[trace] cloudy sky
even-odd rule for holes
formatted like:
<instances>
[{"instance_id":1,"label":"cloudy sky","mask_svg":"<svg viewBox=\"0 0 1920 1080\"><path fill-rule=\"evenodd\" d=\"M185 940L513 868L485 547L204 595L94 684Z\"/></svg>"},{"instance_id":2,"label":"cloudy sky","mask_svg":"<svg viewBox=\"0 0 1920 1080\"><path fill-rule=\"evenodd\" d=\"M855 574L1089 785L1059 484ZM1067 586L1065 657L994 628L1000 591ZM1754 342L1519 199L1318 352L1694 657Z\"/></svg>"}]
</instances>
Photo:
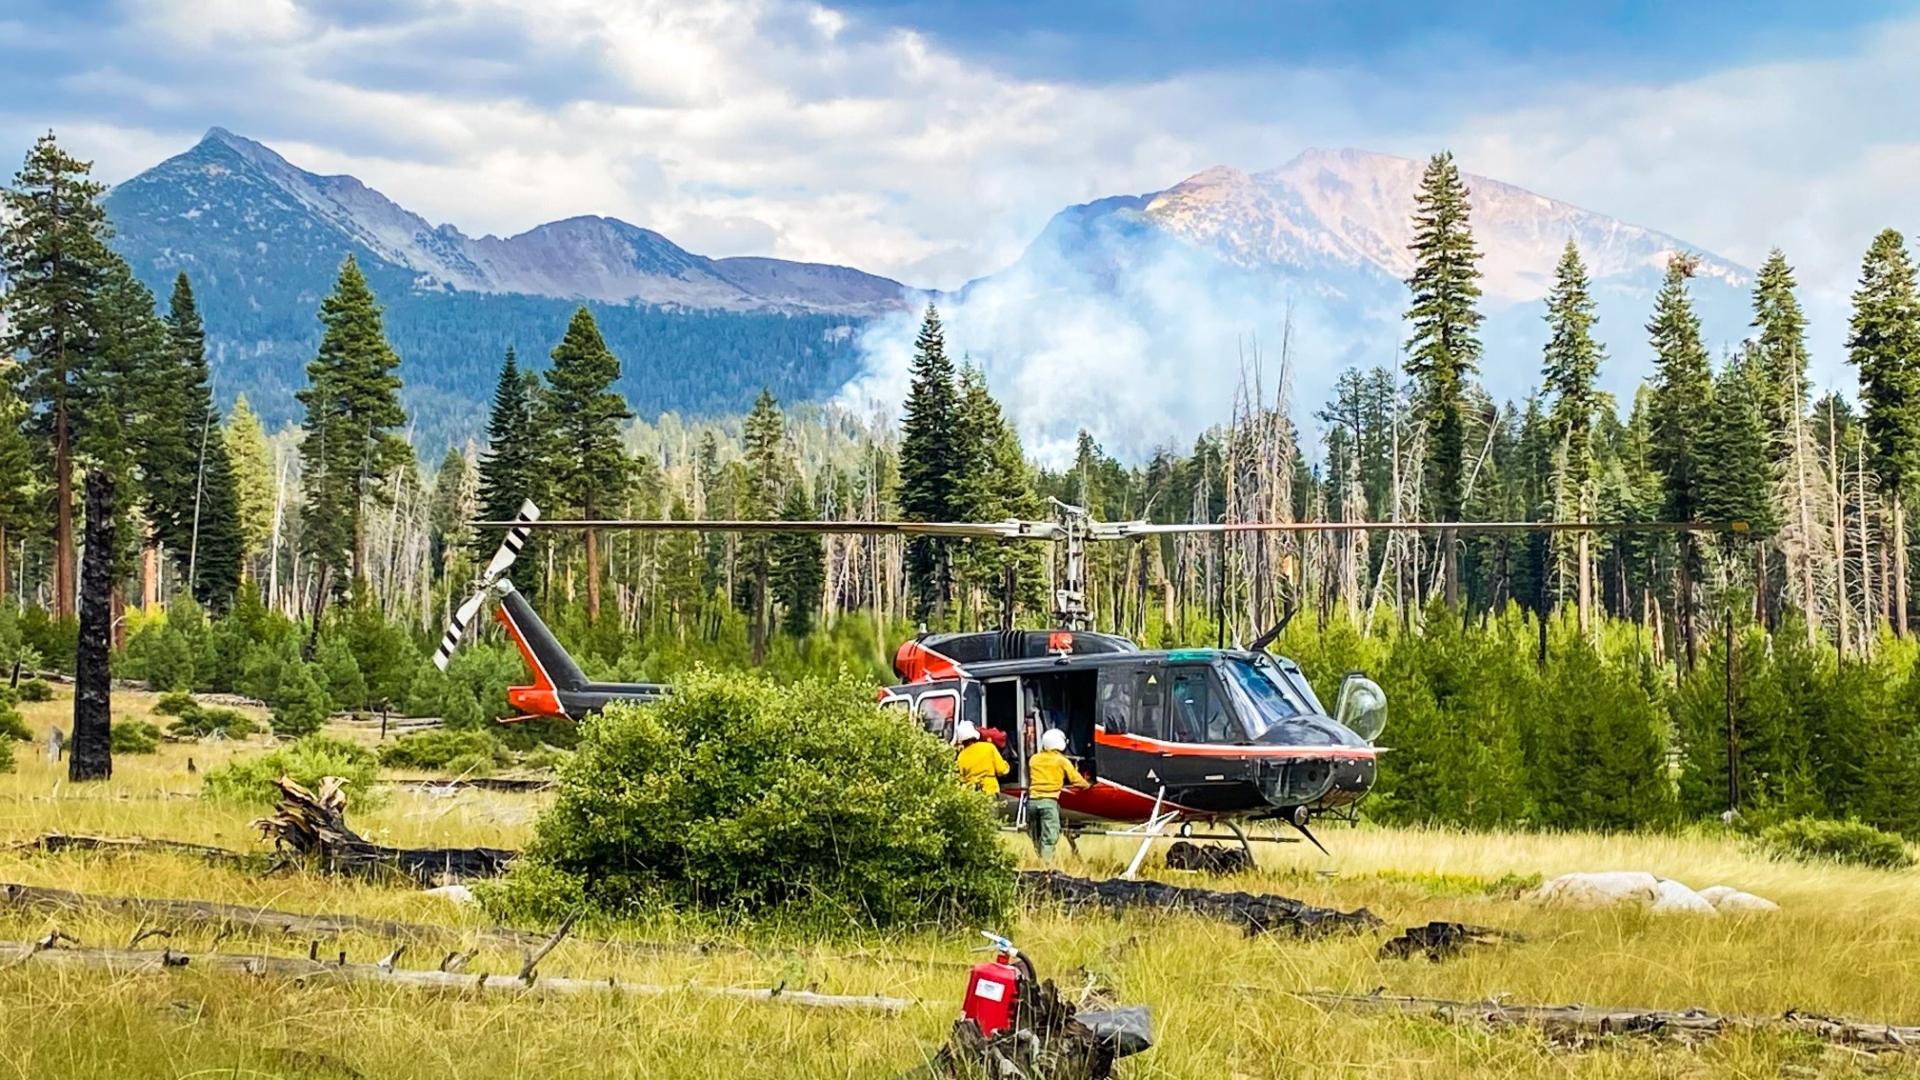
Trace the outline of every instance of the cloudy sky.
<instances>
[{"instance_id":1,"label":"cloudy sky","mask_svg":"<svg viewBox=\"0 0 1920 1080\"><path fill-rule=\"evenodd\" d=\"M1150 0L851 0L831 6L784 0L9 0L0 10L0 149L12 160L49 125L114 181L187 147L212 124L264 141L308 169L351 172L433 220L505 235L566 214L606 213L659 229L695 251L845 262L924 286L949 287L1005 265L1059 207L1096 196L1161 188L1212 163L1268 168L1309 146L1355 146L1416 156L1450 146L1468 169L1666 231L1751 266L1774 243L1786 247L1810 287L1843 297L1869 235L1885 224L1919 228L1920 11L1887 2L1609 3L1572 15L1551 4L1484 0L1456 13L1418 0L1275 0L1269 3Z\"/></svg>"}]
</instances>

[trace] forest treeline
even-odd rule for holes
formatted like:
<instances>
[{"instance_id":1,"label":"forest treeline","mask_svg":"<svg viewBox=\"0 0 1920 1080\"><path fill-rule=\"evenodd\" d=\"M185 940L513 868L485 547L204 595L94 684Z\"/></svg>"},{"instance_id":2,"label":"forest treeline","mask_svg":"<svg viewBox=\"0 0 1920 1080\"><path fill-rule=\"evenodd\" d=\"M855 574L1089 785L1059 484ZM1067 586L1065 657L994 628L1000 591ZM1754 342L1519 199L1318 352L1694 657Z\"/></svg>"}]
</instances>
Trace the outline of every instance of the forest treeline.
<instances>
[{"instance_id":1,"label":"forest treeline","mask_svg":"<svg viewBox=\"0 0 1920 1080\"><path fill-rule=\"evenodd\" d=\"M117 664L156 687L236 690L269 700L284 734L311 729L329 709L391 707L478 726L500 715L519 661L487 632L442 676L427 663L430 641L499 540L470 521L509 518L530 497L551 517L976 521L1051 518L1056 499L1113 522L1591 521L1716 523L1721 531L1458 535L1442 531L1252 533L1094 544L1085 589L1095 623L1152 646L1245 642L1294 611L1281 642L1320 681L1357 668L1377 672L1395 702L1378 812L1407 819L1602 827L1671 825L1739 805L1750 812L1849 815L1912 834L1920 771L1906 520L1920 466L1920 304L1904 239L1889 229L1866 252L1846 345L1861 382L1857 400L1808 397L1806 323L1786 255L1773 251L1755 279L1752 336L1717 361L1703 344L1687 288L1694 262L1676 252L1650 311L1600 313L1572 243L1552 269L1539 387L1508 402L1477 383L1478 272L1469 194L1448 154L1431 159L1418 197L1403 368L1346 371L1321 407L1322 444L1305 445L1287 391L1293 356L1248 352L1231 416L1139 465L1115 460L1086 432L1067 467L1036 468L979 369L948 356L938 311L926 309L900 426L762 395L743 419L637 418L591 309L577 309L542 366L500 355L485 436L430 463L417 458L400 392L405 366L384 328L382 300L350 258L316 311L319 339L296 397L301 424L270 434L244 399L222 416L212 395L202 326L188 274L159 302L110 250L98 184L51 136L40 140L5 195L6 376L0 383L0 657L56 668L71 663L76 475L104 468L121 480ZM1048 623L1062 569L1046 544L877 537L593 532L537 534L512 574L595 676L664 679L695 665L758 665L789 674L845 665L884 681L889 648L914 629ZM1645 320L1654 373L1628 402L1596 389L1606 357L1592 331L1601 316Z\"/></svg>"}]
</instances>

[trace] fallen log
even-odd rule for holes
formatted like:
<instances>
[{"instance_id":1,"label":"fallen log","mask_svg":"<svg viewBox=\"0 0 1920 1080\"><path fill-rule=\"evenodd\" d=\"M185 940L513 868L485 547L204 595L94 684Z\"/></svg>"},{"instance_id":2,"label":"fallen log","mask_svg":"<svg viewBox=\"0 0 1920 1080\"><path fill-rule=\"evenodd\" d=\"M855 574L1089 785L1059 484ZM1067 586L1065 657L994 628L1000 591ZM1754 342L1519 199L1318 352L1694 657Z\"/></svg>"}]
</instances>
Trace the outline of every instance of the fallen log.
<instances>
[{"instance_id":1,"label":"fallen log","mask_svg":"<svg viewBox=\"0 0 1920 1080\"><path fill-rule=\"evenodd\" d=\"M245 869L269 868L274 860L266 854L241 852L212 846L169 840L140 837L107 837L54 833L49 833L39 837L6 845L5 850L12 852L32 852L55 853L70 851L95 852L112 854L153 852L188 855Z\"/></svg>"},{"instance_id":2,"label":"fallen log","mask_svg":"<svg viewBox=\"0 0 1920 1080\"><path fill-rule=\"evenodd\" d=\"M371 843L354 832L344 821L346 780L336 777L324 777L318 795L283 775L277 782L282 794L276 814L253 823L279 850L318 860L328 870L371 874L393 870L426 885L500 876L518 853L496 848L393 848Z\"/></svg>"},{"instance_id":3,"label":"fallen log","mask_svg":"<svg viewBox=\"0 0 1920 1080\"><path fill-rule=\"evenodd\" d=\"M1448 1021L1472 1020L1491 1025L1522 1025L1537 1028L1559 1041L1577 1044L1614 1036L1649 1036L1691 1041L1707 1040L1729 1031L1774 1030L1813 1037L1831 1043L1876 1050L1920 1051L1920 1027L1869 1023L1790 1009L1778 1017L1722 1015L1699 1009L1672 1010L1576 1005L1515 1004L1498 1001L1460 1001L1420 997L1309 991L1296 996L1316 1005L1430 1017Z\"/></svg>"},{"instance_id":4,"label":"fallen log","mask_svg":"<svg viewBox=\"0 0 1920 1080\"><path fill-rule=\"evenodd\" d=\"M1471 947L1485 947L1524 942L1526 938L1517 932L1449 921L1433 921L1423 926L1410 927L1400 935L1385 942L1378 951L1379 959L1409 959L1422 954L1430 961L1437 962L1457 955Z\"/></svg>"},{"instance_id":5,"label":"fallen log","mask_svg":"<svg viewBox=\"0 0 1920 1080\"><path fill-rule=\"evenodd\" d=\"M127 915L170 928L192 925L223 931L244 931L304 938L323 938L357 934L393 941L418 942L452 937L469 939L482 944L509 947L539 946L548 935L506 927L465 928L414 923L343 914L311 915L270 908L207 901L99 895L16 883L0 883L0 902L16 908L61 911L94 911Z\"/></svg>"},{"instance_id":6,"label":"fallen log","mask_svg":"<svg viewBox=\"0 0 1920 1080\"><path fill-rule=\"evenodd\" d=\"M1156 881L1112 879L1098 881L1075 877L1059 871L1020 871L1018 885L1030 897L1061 902L1070 913L1092 906L1114 911L1141 907L1196 914L1219 919L1241 927L1249 935L1284 930L1304 937L1337 932L1366 932L1384 924L1365 907L1348 912L1319 907L1283 896L1182 887Z\"/></svg>"},{"instance_id":7,"label":"fallen log","mask_svg":"<svg viewBox=\"0 0 1920 1080\"><path fill-rule=\"evenodd\" d=\"M380 781L381 786L420 789L439 792L469 789L511 792L538 792L551 788L555 782L552 777L474 777L454 779L396 779Z\"/></svg>"},{"instance_id":8,"label":"fallen log","mask_svg":"<svg viewBox=\"0 0 1920 1080\"><path fill-rule=\"evenodd\" d=\"M526 980L510 975L396 968L391 963L371 964L330 963L314 959L232 954L189 954L174 951L63 947L51 936L38 942L0 942L0 970L17 964L100 971L122 976L169 971L186 967L236 975L285 978L303 982L332 980L386 983L419 989L519 995L604 993L654 996L685 993L789 1004L801 1007L899 1013L914 1004L909 1000L885 996L821 994L817 992L759 988L645 984L608 979L537 977Z\"/></svg>"}]
</instances>

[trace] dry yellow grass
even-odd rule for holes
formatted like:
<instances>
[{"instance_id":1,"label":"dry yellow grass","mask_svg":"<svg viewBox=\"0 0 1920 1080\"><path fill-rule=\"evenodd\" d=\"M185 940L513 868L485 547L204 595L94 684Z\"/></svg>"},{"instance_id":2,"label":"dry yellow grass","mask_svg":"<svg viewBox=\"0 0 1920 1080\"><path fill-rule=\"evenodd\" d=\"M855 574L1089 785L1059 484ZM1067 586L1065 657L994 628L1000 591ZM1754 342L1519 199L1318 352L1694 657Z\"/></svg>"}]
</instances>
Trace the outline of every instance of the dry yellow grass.
<instances>
[{"instance_id":1,"label":"dry yellow grass","mask_svg":"<svg viewBox=\"0 0 1920 1080\"><path fill-rule=\"evenodd\" d=\"M1306 988L1670 1007L1764 1014L1799 1008L1894 1022L1920 1023L1920 875L1771 862L1733 840L1706 837L1485 834L1365 827L1324 831L1332 858L1301 845L1261 847L1262 869L1220 883L1347 908L1366 905L1396 927L1444 917L1520 930L1530 941L1440 964L1377 960L1378 937L1245 939L1234 929L1186 917L1025 915L1010 929L1047 973L1078 986L1087 974L1154 1008L1159 1047L1124 1066L1126 1077L1671 1077L1920 1075L1919 1061L1862 1056L1780 1036L1742 1035L1699 1047L1624 1042L1574 1051L1552 1046L1535 1033L1323 1011L1292 996ZM960 934L845 941L731 939L738 949L639 956L580 940L561 945L542 971L670 984L815 986L827 992L900 994L920 1003L901 1017L828 1014L686 994L654 999L474 999L369 986L308 986L179 972L124 978L53 973L27 964L0 972L0 1000L8 1004L0 1076L565 1077L891 1077L909 1070L937 1045L954 1012L972 942ZM257 878L178 856L0 855L0 880L122 895L208 899L444 925L445 941L414 944L407 960L431 965L482 917L415 890L294 873ZM166 746L158 756L120 758L113 782L75 788L36 752L0 780L0 843L54 830L155 836L250 848L249 811L199 801L185 757L202 767L265 746ZM1486 888L1500 877L1598 869L1645 869L1696 885L1728 883L1777 899L1785 909L1773 915L1708 919L1629 912L1552 910ZM466 791L450 799L402 790L355 822L390 844L518 844L541 804L535 796ZM130 916L0 910L0 938L25 939L57 925L88 944L122 946L139 926ZM1114 874L1132 851L1118 840L1088 840L1070 870ZM219 943L224 951L305 952L305 942L241 936ZM395 943L349 937L331 948L375 960ZM515 971L519 959L494 949L475 958L473 970ZM187 950L212 946L207 930L182 927L173 944ZM625 933L669 939L692 933L665 921ZM37 731L67 706L60 700L28 714ZM151 701L121 694L122 706L137 711Z\"/></svg>"}]
</instances>

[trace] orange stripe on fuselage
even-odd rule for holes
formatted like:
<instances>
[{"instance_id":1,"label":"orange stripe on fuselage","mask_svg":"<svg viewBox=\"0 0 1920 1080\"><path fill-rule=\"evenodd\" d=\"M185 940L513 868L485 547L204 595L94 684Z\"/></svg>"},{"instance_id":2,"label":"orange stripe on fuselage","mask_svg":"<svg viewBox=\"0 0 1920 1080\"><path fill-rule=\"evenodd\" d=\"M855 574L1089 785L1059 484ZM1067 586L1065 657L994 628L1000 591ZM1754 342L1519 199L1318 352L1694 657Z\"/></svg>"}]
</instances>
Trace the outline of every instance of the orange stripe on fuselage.
<instances>
[{"instance_id":1,"label":"orange stripe on fuselage","mask_svg":"<svg viewBox=\"0 0 1920 1080\"><path fill-rule=\"evenodd\" d=\"M567 714L560 703L552 680L503 606L494 608L495 617L505 628L517 647L535 682L533 686L515 686L507 688L507 697L510 705L526 713L553 718L565 718Z\"/></svg>"},{"instance_id":2,"label":"orange stripe on fuselage","mask_svg":"<svg viewBox=\"0 0 1920 1080\"><path fill-rule=\"evenodd\" d=\"M1283 746L1185 743L1164 741L1123 733L1111 733L1096 727L1095 740L1099 745L1122 750L1178 757L1259 757L1266 758L1375 760L1378 750L1372 747L1320 746Z\"/></svg>"}]
</instances>

